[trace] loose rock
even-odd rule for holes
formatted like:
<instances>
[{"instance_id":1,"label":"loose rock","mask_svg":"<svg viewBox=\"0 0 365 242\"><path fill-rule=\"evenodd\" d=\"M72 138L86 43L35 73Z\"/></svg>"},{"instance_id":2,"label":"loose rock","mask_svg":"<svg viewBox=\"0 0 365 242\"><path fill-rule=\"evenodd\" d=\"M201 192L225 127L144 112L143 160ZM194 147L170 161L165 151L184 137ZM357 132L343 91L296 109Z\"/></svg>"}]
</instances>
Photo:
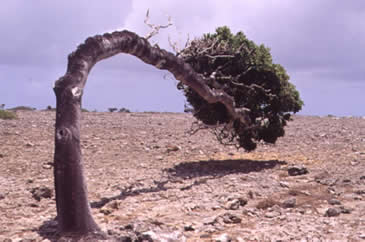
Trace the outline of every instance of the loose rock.
<instances>
[{"instance_id":1,"label":"loose rock","mask_svg":"<svg viewBox=\"0 0 365 242\"><path fill-rule=\"evenodd\" d=\"M214 241L219 242L229 242L233 240L226 234L223 234L219 236L214 239Z\"/></svg>"},{"instance_id":2,"label":"loose rock","mask_svg":"<svg viewBox=\"0 0 365 242\"><path fill-rule=\"evenodd\" d=\"M282 207L287 208L294 208L296 204L296 200L295 198L291 198L287 200L282 203Z\"/></svg>"},{"instance_id":3,"label":"loose rock","mask_svg":"<svg viewBox=\"0 0 365 242\"><path fill-rule=\"evenodd\" d=\"M329 199L328 202L330 205L339 205L342 203L337 199Z\"/></svg>"},{"instance_id":4,"label":"loose rock","mask_svg":"<svg viewBox=\"0 0 365 242\"><path fill-rule=\"evenodd\" d=\"M281 187L285 188L289 188L289 184L286 182L281 181L279 184Z\"/></svg>"},{"instance_id":5,"label":"loose rock","mask_svg":"<svg viewBox=\"0 0 365 242\"><path fill-rule=\"evenodd\" d=\"M183 242L187 240L186 239L184 235L177 231L175 231L171 233L159 233L152 231L148 231L142 234L143 235L146 237L147 241L167 241L165 242L174 241L179 241ZM144 241L146 240L141 240Z\"/></svg>"},{"instance_id":6,"label":"loose rock","mask_svg":"<svg viewBox=\"0 0 365 242\"><path fill-rule=\"evenodd\" d=\"M229 224L234 224L241 223L242 219L240 218L236 215L229 213L226 213L220 217L222 218L224 223Z\"/></svg>"},{"instance_id":7,"label":"loose rock","mask_svg":"<svg viewBox=\"0 0 365 242\"><path fill-rule=\"evenodd\" d=\"M306 167L302 166L293 166L288 169L288 173L290 176L294 176L303 175L308 173L308 169Z\"/></svg>"},{"instance_id":8,"label":"loose rock","mask_svg":"<svg viewBox=\"0 0 365 242\"><path fill-rule=\"evenodd\" d=\"M179 151L180 149L181 148L175 145L169 145L166 147L166 151L167 153Z\"/></svg>"},{"instance_id":9,"label":"loose rock","mask_svg":"<svg viewBox=\"0 0 365 242\"><path fill-rule=\"evenodd\" d=\"M247 200L242 198L237 198L239 199L234 199L227 202L225 206L226 209L231 210L237 210L241 207L239 206L245 206L247 204Z\"/></svg>"},{"instance_id":10,"label":"loose rock","mask_svg":"<svg viewBox=\"0 0 365 242\"><path fill-rule=\"evenodd\" d=\"M340 215L341 211L339 208L330 208L325 212L325 216L328 217L335 217Z\"/></svg>"},{"instance_id":11,"label":"loose rock","mask_svg":"<svg viewBox=\"0 0 365 242\"><path fill-rule=\"evenodd\" d=\"M35 145L33 143L29 142L28 143L27 142L25 146L28 147L33 147Z\"/></svg>"},{"instance_id":12,"label":"loose rock","mask_svg":"<svg viewBox=\"0 0 365 242\"><path fill-rule=\"evenodd\" d=\"M268 218L274 218L279 216L282 214L278 211L272 211L265 213L265 217Z\"/></svg>"},{"instance_id":13,"label":"loose rock","mask_svg":"<svg viewBox=\"0 0 365 242\"><path fill-rule=\"evenodd\" d=\"M184 227L184 231L194 231L195 229L193 225L191 224L186 225Z\"/></svg>"},{"instance_id":14,"label":"loose rock","mask_svg":"<svg viewBox=\"0 0 365 242\"><path fill-rule=\"evenodd\" d=\"M341 213L348 214L350 214L353 210L354 209L343 207L345 206L342 206L338 208L341 210Z\"/></svg>"},{"instance_id":15,"label":"loose rock","mask_svg":"<svg viewBox=\"0 0 365 242\"><path fill-rule=\"evenodd\" d=\"M43 198L51 198L53 194L53 192L50 188L43 186L39 187L37 187L32 189L31 191L33 198L39 201Z\"/></svg>"}]
</instances>

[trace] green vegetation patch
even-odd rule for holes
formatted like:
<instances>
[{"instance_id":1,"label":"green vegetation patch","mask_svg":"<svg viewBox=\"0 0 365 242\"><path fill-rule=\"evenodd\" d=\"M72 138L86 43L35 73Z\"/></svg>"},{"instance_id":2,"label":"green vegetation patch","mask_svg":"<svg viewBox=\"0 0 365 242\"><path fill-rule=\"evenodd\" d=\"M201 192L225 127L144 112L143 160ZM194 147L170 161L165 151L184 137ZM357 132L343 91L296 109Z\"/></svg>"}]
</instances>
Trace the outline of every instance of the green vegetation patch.
<instances>
[{"instance_id":1,"label":"green vegetation patch","mask_svg":"<svg viewBox=\"0 0 365 242\"><path fill-rule=\"evenodd\" d=\"M8 120L12 119L16 119L17 117L15 113L11 111L4 110L0 110L0 119Z\"/></svg>"}]
</instances>

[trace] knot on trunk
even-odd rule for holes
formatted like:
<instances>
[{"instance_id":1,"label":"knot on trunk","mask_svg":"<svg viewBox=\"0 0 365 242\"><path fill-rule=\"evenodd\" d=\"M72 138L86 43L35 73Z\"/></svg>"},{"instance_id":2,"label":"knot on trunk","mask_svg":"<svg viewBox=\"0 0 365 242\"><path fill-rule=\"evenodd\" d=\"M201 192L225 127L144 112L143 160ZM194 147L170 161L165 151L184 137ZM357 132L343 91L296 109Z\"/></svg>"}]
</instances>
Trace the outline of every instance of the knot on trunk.
<instances>
[{"instance_id":1,"label":"knot on trunk","mask_svg":"<svg viewBox=\"0 0 365 242\"><path fill-rule=\"evenodd\" d=\"M61 127L56 130L56 138L59 142L64 143L65 143L71 139L72 135L71 130L65 127Z\"/></svg>"}]
</instances>

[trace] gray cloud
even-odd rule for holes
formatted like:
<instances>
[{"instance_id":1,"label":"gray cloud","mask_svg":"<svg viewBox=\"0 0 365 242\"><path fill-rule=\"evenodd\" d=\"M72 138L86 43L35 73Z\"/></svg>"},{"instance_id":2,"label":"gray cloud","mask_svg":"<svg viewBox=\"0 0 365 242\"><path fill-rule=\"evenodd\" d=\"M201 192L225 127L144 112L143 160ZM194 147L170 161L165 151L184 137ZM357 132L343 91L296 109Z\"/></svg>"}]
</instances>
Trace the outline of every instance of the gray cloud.
<instances>
[{"instance_id":1,"label":"gray cloud","mask_svg":"<svg viewBox=\"0 0 365 242\"><path fill-rule=\"evenodd\" d=\"M66 59L67 54L74 50L76 46L89 36L104 32L110 29L115 29L123 25L131 9L131 1L108 1L108 4L94 1L90 2L85 0L75 1L68 0L64 1L49 1L42 0L38 1L6 1L2 3L2 9L0 13L0 30L2 34L2 42L7 44L0 45L0 64L29 65L38 65L42 64L47 65L64 63Z\"/></svg>"},{"instance_id":2,"label":"gray cloud","mask_svg":"<svg viewBox=\"0 0 365 242\"><path fill-rule=\"evenodd\" d=\"M166 24L168 14L173 18L174 26L164 30L150 41L164 48L171 50L167 40L169 36L183 48L188 35L193 38L214 30L217 26L228 25L234 32L242 30L247 36L258 44L262 43L271 48L274 61L284 66L302 95L306 104L303 113L308 114L326 113L329 109L333 113L347 113L350 109L343 107L344 103L352 106L351 113L365 115L357 106L361 101L359 89L364 88L365 65L362 60L365 53L363 46L365 38L365 2L353 0L338 2L327 0L294 1L290 0L272 1L268 0L252 1L217 0L207 1L134 0L126 1L111 0L107 2L82 0L48 1L4 0L0 9L0 28L2 45L0 45L0 82L3 86L0 90L0 103L4 102L10 105L34 105L42 108L55 102L51 89L54 81L64 73L67 62L67 55L89 36L119 29L129 29L143 36L149 32L149 28L143 23L147 9L150 9L150 21L157 24ZM182 111L184 99L174 86L175 81L162 79L165 73L143 63L133 56L120 55L98 63L92 71L86 88L84 104L91 108L105 109L112 105L141 110ZM339 102L337 96L343 93L347 101ZM325 103L337 104L332 107ZM8 93L18 93L13 96Z\"/></svg>"}]
</instances>

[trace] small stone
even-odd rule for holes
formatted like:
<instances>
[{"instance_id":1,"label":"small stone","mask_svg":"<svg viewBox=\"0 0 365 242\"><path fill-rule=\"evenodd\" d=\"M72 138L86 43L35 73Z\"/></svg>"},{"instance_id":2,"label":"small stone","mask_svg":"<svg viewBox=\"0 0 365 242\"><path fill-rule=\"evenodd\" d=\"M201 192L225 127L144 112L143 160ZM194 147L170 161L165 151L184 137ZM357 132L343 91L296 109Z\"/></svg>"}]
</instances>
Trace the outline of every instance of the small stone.
<instances>
[{"instance_id":1,"label":"small stone","mask_svg":"<svg viewBox=\"0 0 365 242\"><path fill-rule=\"evenodd\" d=\"M288 173L290 176L294 176L303 175L308 173L308 169L303 166L293 166L288 169Z\"/></svg>"},{"instance_id":2,"label":"small stone","mask_svg":"<svg viewBox=\"0 0 365 242\"><path fill-rule=\"evenodd\" d=\"M42 168L47 169L51 169L53 166L53 162L48 162L44 164L43 163Z\"/></svg>"},{"instance_id":3,"label":"small stone","mask_svg":"<svg viewBox=\"0 0 365 242\"><path fill-rule=\"evenodd\" d=\"M337 199L329 199L328 202L330 205L339 205L342 203Z\"/></svg>"},{"instance_id":4,"label":"small stone","mask_svg":"<svg viewBox=\"0 0 365 242\"><path fill-rule=\"evenodd\" d=\"M222 234L214 239L214 241L219 242L228 242L232 241L232 240L228 235L224 233L225 234Z\"/></svg>"},{"instance_id":5,"label":"small stone","mask_svg":"<svg viewBox=\"0 0 365 242\"><path fill-rule=\"evenodd\" d=\"M194 231L195 229L193 225L191 224L186 225L184 227L184 231Z\"/></svg>"},{"instance_id":6,"label":"small stone","mask_svg":"<svg viewBox=\"0 0 365 242\"><path fill-rule=\"evenodd\" d=\"M237 210L241 207L239 206L243 206L247 204L247 200L242 198L237 198L239 199L234 199L227 202L225 206L226 209L231 210Z\"/></svg>"},{"instance_id":7,"label":"small stone","mask_svg":"<svg viewBox=\"0 0 365 242\"><path fill-rule=\"evenodd\" d=\"M335 217L340 215L341 211L339 208L330 208L325 212L325 216L328 217Z\"/></svg>"},{"instance_id":8,"label":"small stone","mask_svg":"<svg viewBox=\"0 0 365 242\"><path fill-rule=\"evenodd\" d=\"M214 211L222 208L220 205L216 205L214 206L210 209L214 210Z\"/></svg>"},{"instance_id":9,"label":"small stone","mask_svg":"<svg viewBox=\"0 0 365 242\"><path fill-rule=\"evenodd\" d=\"M5 156L2 154L0 154L0 158L4 158Z\"/></svg>"},{"instance_id":10,"label":"small stone","mask_svg":"<svg viewBox=\"0 0 365 242\"><path fill-rule=\"evenodd\" d=\"M143 240L137 240L140 241L186 241L186 238L181 232L175 231L171 233L157 233L152 231L149 231L142 233L143 238L138 238Z\"/></svg>"},{"instance_id":11,"label":"small stone","mask_svg":"<svg viewBox=\"0 0 365 242\"><path fill-rule=\"evenodd\" d=\"M294 208L296 204L296 198L291 198L287 200L282 203L282 207L287 208Z\"/></svg>"},{"instance_id":12,"label":"small stone","mask_svg":"<svg viewBox=\"0 0 365 242\"><path fill-rule=\"evenodd\" d=\"M289 183L285 182L280 182L279 185L284 188L289 188Z\"/></svg>"},{"instance_id":13,"label":"small stone","mask_svg":"<svg viewBox=\"0 0 365 242\"><path fill-rule=\"evenodd\" d=\"M32 189L31 191L33 198L39 201L43 198L51 198L53 194L52 190L50 188L43 186L39 187L37 187Z\"/></svg>"},{"instance_id":14,"label":"small stone","mask_svg":"<svg viewBox=\"0 0 365 242\"><path fill-rule=\"evenodd\" d=\"M353 209L344 207L345 206L342 206L340 207L341 213L346 214L350 214L351 213Z\"/></svg>"},{"instance_id":15,"label":"small stone","mask_svg":"<svg viewBox=\"0 0 365 242\"><path fill-rule=\"evenodd\" d=\"M35 145L33 143L29 142L27 144L26 142L26 147L33 147Z\"/></svg>"},{"instance_id":16,"label":"small stone","mask_svg":"<svg viewBox=\"0 0 365 242\"><path fill-rule=\"evenodd\" d=\"M180 149L181 148L175 145L169 145L165 148L168 148L166 150L168 153L173 152L179 151Z\"/></svg>"},{"instance_id":17,"label":"small stone","mask_svg":"<svg viewBox=\"0 0 365 242\"><path fill-rule=\"evenodd\" d=\"M279 216L282 214L278 211L272 211L265 213L265 217L268 218L274 218Z\"/></svg>"},{"instance_id":18,"label":"small stone","mask_svg":"<svg viewBox=\"0 0 365 242\"><path fill-rule=\"evenodd\" d=\"M355 191L355 194L360 195L365 195L365 190L359 190Z\"/></svg>"},{"instance_id":19,"label":"small stone","mask_svg":"<svg viewBox=\"0 0 365 242\"><path fill-rule=\"evenodd\" d=\"M0 193L0 200L5 199L5 195Z\"/></svg>"},{"instance_id":20,"label":"small stone","mask_svg":"<svg viewBox=\"0 0 365 242\"><path fill-rule=\"evenodd\" d=\"M364 175L360 177L360 180L365 180L365 175Z\"/></svg>"},{"instance_id":21,"label":"small stone","mask_svg":"<svg viewBox=\"0 0 365 242\"><path fill-rule=\"evenodd\" d=\"M229 224L234 224L241 223L242 219L235 215L230 213L226 213L220 217L222 218L224 223Z\"/></svg>"},{"instance_id":22,"label":"small stone","mask_svg":"<svg viewBox=\"0 0 365 242\"><path fill-rule=\"evenodd\" d=\"M202 221L204 225L214 225L217 221L218 216L217 218L215 217L211 217L203 219L203 221Z\"/></svg>"},{"instance_id":23,"label":"small stone","mask_svg":"<svg viewBox=\"0 0 365 242\"><path fill-rule=\"evenodd\" d=\"M101 213L105 215L109 215L113 212L112 209L111 209L107 207L103 207L99 210L100 212Z\"/></svg>"},{"instance_id":24,"label":"small stone","mask_svg":"<svg viewBox=\"0 0 365 242\"><path fill-rule=\"evenodd\" d=\"M133 230L134 228L133 224L129 224L125 225L125 226L120 228L120 230Z\"/></svg>"},{"instance_id":25,"label":"small stone","mask_svg":"<svg viewBox=\"0 0 365 242\"><path fill-rule=\"evenodd\" d=\"M364 239L365 239L365 232L364 234L360 234L359 237L359 238Z\"/></svg>"},{"instance_id":26,"label":"small stone","mask_svg":"<svg viewBox=\"0 0 365 242\"><path fill-rule=\"evenodd\" d=\"M156 159L159 160L163 160L163 156L156 156Z\"/></svg>"}]
</instances>

